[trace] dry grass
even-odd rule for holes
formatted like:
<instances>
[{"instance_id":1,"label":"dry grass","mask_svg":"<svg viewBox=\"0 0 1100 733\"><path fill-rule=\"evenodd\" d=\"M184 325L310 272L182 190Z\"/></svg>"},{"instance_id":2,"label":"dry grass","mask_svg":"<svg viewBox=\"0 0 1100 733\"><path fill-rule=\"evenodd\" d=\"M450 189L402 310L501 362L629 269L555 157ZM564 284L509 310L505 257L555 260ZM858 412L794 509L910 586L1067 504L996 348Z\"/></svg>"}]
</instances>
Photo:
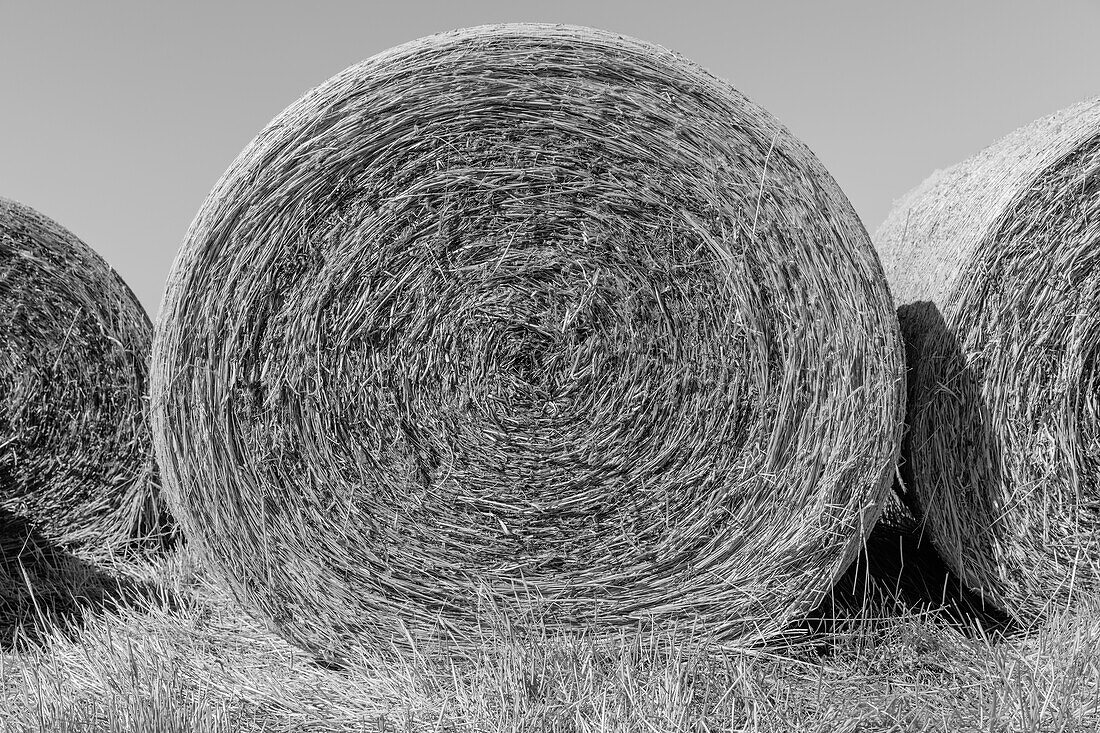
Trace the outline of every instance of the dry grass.
<instances>
[{"instance_id":1,"label":"dry grass","mask_svg":"<svg viewBox=\"0 0 1100 733\"><path fill-rule=\"evenodd\" d=\"M774 633L816 604L853 557L887 494L901 426L903 379L897 324L870 240L848 202L813 154L764 111L690 61L649 44L583 28L500 25L450 33L403 45L338 74L286 109L238 158L206 201L182 246L162 305L151 378L155 440L168 494L189 534L243 602L259 610L287 637L334 661L399 646L477 645L484 624L607 631L691 620L699 637L754 638Z\"/></svg>"},{"instance_id":2,"label":"dry grass","mask_svg":"<svg viewBox=\"0 0 1100 733\"><path fill-rule=\"evenodd\" d=\"M899 308L910 369L908 433L902 450L909 505L926 519L928 532L946 560L966 583L1025 623L1033 623L1100 591L1100 225L1100 101L1077 105L1020 129L969 160L933 176L900 201L875 237Z\"/></svg>"},{"instance_id":3,"label":"dry grass","mask_svg":"<svg viewBox=\"0 0 1100 733\"><path fill-rule=\"evenodd\" d=\"M562 636L547 630L486 638L484 645L453 659L406 655L397 662L364 656L342 671L323 667L244 613L182 549L157 559L80 558L79 562L96 567L105 586L116 583L112 604L81 600L81 615L58 622L29 620L15 635L20 641L0 656L0 731L404 731L593 731L866 731L1092 731L1100 724L1100 605L1088 602L1072 614L1057 614L1031 635L1000 635L937 615L882 602L837 619L831 628L775 646L686 651L668 635L623 630L614 638ZM55 563L51 587L89 588L86 571ZM38 600L42 607L58 599L48 587ZM118 580L141 592L118 591ZM52 571L38 567L40 579Z\"/></svg>"},{"instance_id":4,"label":"dry grass","mask_svg":"<svg viewBox=\"0 0 1100 733\"><path fill-rule=\"evenodd\" d=\"M57 223L23 205L0 198L0 507L28 520L42 533L62 543L112 543L146 532L160 518L151 438L145 415L147 360L151 349L152 327L146 314L126 284L94 251Z\"/></svg>"}]
</instances>

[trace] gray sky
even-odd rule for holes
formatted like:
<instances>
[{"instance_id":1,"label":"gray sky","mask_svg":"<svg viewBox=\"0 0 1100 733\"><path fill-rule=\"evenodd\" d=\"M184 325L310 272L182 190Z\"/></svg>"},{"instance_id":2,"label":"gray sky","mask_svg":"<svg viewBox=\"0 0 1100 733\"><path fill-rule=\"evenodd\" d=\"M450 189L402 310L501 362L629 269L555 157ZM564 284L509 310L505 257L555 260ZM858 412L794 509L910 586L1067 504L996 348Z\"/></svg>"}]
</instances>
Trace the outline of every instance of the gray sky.
<instances>
[{"instance_id":1,"label":"gray sky","mask_svg":"<svg viewBox=\"0 0 1100 733\"><path fill-rule=\"evenodd\" d=\"M961 160L1016 127L1079 100L1100 96L1100 1L936 0L921 2L866 0L683 2L413 2L213 2L0 0L0 196L19 200L58 220L102 254L125 278L154 317L170 266L189 224L211 187L245 144L279 111L333 73L389 47L437 31L492 22L549 21L594 26L639 37L675 49L731 82L807 142L833 174L873 233L894 200L932 171Z\"/></svg>"}]
</instances>

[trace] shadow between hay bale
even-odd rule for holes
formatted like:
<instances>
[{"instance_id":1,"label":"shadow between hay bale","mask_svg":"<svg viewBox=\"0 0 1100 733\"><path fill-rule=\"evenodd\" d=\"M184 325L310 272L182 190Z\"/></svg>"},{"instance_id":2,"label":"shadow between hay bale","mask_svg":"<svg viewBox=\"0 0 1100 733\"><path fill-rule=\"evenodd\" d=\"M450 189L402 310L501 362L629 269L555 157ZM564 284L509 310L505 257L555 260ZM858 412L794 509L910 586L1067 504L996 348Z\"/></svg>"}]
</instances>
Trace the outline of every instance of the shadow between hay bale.
<instances>
[{"instance_id":1,"label":"shadow between hay bale","mask_svg":"<svg viewBox=\"0 0 1100 733\"><path fill-rule=\"evenodd\" d=\"M928 615L969 634L1011 634L1018 630L1011 618L967 587L944 563L921 525L901 504L891 502L871 531L858 557L838 580L822 604L793 627L792 632L801 629L815 634L842 633L857 626L864 630L879 624L889 626L899 618L917 614Z\"/></svg>"},{"instance_id":2,"label":"shadow between hay bale","mask_svg":"<svg viewBox=\"0 0 1100 733\"><path fill-rule=\"evenodd\" d=\"M1028 626L1100 589L1100 363L1100 102L1080 104L1018 130L971 159L932 176L897 204L875 237L899 308L909 361L908 431L903 454L910 504L923 516L931 539L949 566L966 584Z\"/></svg>"},{"instance_id":3,"label":"shadow between hay bale","mask_svg":"<svg viewBox=\"0 0 1100 733\"><path fill-rule=\"evenodd\" d=\"M145 394L153 328L139 302L119 276L90 248L69 231L29 207L0 198L0 498L0 506L24 517L50 540L64 544L116 544L164 531L169 519L160 496L147 418Z\"/></svg>"},{"instance_id":4,"label":"shadow between hay bale","mask_svg":"<svg viewBox=\"0 0 1100 733\"><path fill-rule=\"evenodd\" d=\"M987 472L982 480L988 485L999 485L1003 479L1001 473L1003 462L1001 443L988 418L990 411L982 392L981 376L975 372L936 304L928 301L918 301L901 306L897 310L909 373L915 377L934 369L937 376L936 389L943 396L966 409L958 413L960 424L950 432L935 433L929 438L920 430L905 430L898 468L900 481L895 483L896 493L909 516L920 521L924 516L923 503L938 503L936 497L925 497L923 502L913 489L923 477L914 474L914 464L906 459L914 453L913 439L923 440L922 449L927 453L926 464L916 463L923 470L948 475L960 469L968 471L979 465ZM968 540L974 554L987 569L992 567L994 550L990 533L982 532ZM916 378L908 380L908 404L923 404L930 399L926 385ZM990 521L1005 507L988 505L980 509ZM958 464L942 466L937 463L948 458L961 457ZM962 557L951 557L951 566L960 567L963 563ZM998 496L983 497L990 502L1000 501ZM907 517L899 516L899 523L907 524ZM936 441L951 444L946 449ZM925 417L912 413L917 421Z\"/></svg>"},{"instance_id":5,"label":"shadow between hay bale","mask_svg":"<svg viewBox=\"0 0 1100 733\"><path fill-rule=\"evenodd\" d=\"M32 527L25 519L0 507L0 651L20 651L58 632L76 638L87 614L110 611L122 603L153 595L159 592L145 583L115 575L51 542Z\"/></svg>"},{"instance_id":6,"label":"shadow between hay bale","mask_svg":"<svg viewBox=\"0 0 1100 733\"><path fill-rule=\"evenodd\" d=\"M813 154L763 110L682 56L633 39L571 26L510 25L451 32L394 48L336 75L287 109L244 150L209 196L182 245L162 305L151 372L154 436L167 494L189 537L239 596L289 638L325 658L440 642L461 648L506 625L614 634L624 626L682 623L701 637L741 641L765 638L814 606L852 559L887 495L900 438L905 376L896 320L874 250L851 206Z\"/></svg>"}]
</instances>

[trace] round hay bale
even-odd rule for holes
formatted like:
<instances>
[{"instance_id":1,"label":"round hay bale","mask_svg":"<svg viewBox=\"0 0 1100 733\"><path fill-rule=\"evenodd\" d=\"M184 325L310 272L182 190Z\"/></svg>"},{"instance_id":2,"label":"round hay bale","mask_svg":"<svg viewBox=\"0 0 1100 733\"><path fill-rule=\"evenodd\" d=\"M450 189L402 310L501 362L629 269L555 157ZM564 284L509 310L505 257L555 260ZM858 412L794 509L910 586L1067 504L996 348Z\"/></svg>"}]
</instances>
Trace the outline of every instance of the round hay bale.
<instances>
[{"instance_id":1,"label":"round hay bale","mask_svg":"<svg viewBox=\"0 0 1100 733\"><path fill-rule=\"evenodd\" d=\"M131 290L105 261L68 230L28 207L0 198L0 506L25 519L46 538L66 545L121 542L143 533L157 515L152 442L145 414L145 390L153 327Z\"/></svg>"},{"instance_id":2,"label":"round hay bale","mask_svg":"<svg viewBox=\"0 0 1100 733\"><path fill-rule=\"evenodd\" d=\"M909 363L909 427L903 450L906 501L923 517L934 544L963 582L1028 625L1071 604L1079 593L1095 593L1100 582L1100 241L1100 102L1074 106L1016 131L969 160L932 176L897 204L875 237L898 305Z\"/></svg>"},{"instance_id":3,"label":"round hay bale","mask_svg":"<svg viewBox=\"0 0 1100 733\"><path fill-rule=\"evenodd\" d=\"M816 604L855 553L889 489L903 412L903 362L893 309L870 239L839 188L808 149L737 91L677 54L636 40L572 26L503 25L450 32L398 46L339 73L281 113L238 157L205 202L182 245L163 301L151 372L154 437L169 499L189 536L244 602L264 613L283 634L326 659L449 635L459 646L495 623L605 629L651 621L693 620L698 633L756 639Z\"/></svg>"}]
</instances>

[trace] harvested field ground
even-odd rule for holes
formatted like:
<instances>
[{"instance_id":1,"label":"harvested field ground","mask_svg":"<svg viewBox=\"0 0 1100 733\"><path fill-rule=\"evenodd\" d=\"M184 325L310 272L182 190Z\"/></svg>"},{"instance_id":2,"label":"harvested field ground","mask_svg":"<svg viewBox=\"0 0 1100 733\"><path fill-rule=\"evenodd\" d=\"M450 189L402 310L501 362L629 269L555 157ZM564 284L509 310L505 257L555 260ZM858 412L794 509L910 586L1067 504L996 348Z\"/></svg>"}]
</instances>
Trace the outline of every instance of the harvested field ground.
<instances>
[{"instance_id":1,"label":"harvested field ground","mask_svg":"<svg viewBox=\"0 0 1100 733\"><path fill-rule=\"evenodd\" d=\"M790 641L767 648L721 649L686 657L659 637L640 632L600 645L583 638L493 638L469 658L431 659L425 654L388 669L367 658L345 670L322 667L250 618L189 557L185 545L157 558L76 557L27 544L5 547L0 582L0 718L3 730L120 731L893 731L1085 731L1100 726L1100 603L1057 617L1036 632L1021 634L950 593L951 579L925 567L921 585L911 567L900 572L888 549L906 541L910 560L925 562L912 540L880 528L870 542L878 559L842 579L834 602L792 631ZM948 589L947 611L921 609L921 595L938 582Z\"/></svg>"}]
</instances>

